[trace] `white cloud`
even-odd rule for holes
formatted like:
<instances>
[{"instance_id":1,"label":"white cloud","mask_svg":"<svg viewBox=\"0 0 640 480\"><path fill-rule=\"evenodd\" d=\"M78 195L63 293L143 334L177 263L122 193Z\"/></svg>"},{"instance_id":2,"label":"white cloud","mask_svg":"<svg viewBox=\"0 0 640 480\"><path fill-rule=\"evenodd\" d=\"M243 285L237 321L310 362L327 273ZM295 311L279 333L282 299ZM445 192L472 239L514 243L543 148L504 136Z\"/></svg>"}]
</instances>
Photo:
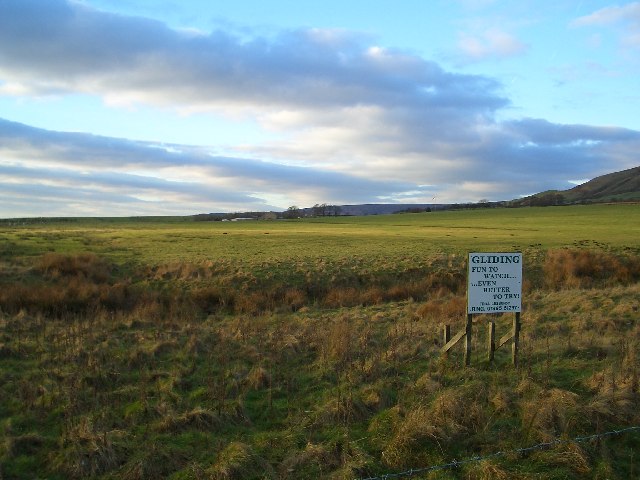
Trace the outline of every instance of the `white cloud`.
<instances>
[{"instance_id":1,"label":"white cloud","mask_svg":"<svg viewBox=\"0 0 640 480\"><path fill-rule=\"evenodd\" d=\"M489 59L502 59L519 55L524 54L529 47L511 34L500 30L492 29L476 35L468 34L461 34L458 41L458 47L463 57L470 61L481 61Z\"/></svg>"},{"instance_id":2,"label":"white cloud","mask_svg":"<svg viewBox=\"0 0 640 480\"><path fill-rule=\"evenodd\" d=\"M576 27L616 26L621 29L622 43L627 47L636 48L640 48L640 2L633 2L620 6L611 6L600 9L590 14L576 18L570 25Z\"/></svg>"},{"instance_id":3,"label":"white cloud","mask_svg":"<svg viewBox=\"0 0 640 480\"><path fill-rule=\"evenodd\" d=\"M573 23L576 26L601 25L611 24L623 21L637 22L640 21L640 2L632 2L622 6L611 6L600 9L588 15L582 16L574 20Z\"/></svg>"}]
</instances>

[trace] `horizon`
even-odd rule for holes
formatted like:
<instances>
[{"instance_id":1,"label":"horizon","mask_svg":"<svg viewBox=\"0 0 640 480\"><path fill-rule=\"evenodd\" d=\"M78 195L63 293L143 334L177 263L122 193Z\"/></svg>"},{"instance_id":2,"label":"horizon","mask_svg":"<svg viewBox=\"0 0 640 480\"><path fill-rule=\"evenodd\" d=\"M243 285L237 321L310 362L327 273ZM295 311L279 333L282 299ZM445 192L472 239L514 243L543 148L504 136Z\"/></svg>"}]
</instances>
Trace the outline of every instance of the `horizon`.
<instances>
[{"instance_id":1,"label":"horizon","mask_svg":"<svg viewBox=\"0 0 640 480\"><path fill-rule=\"evenodd\" d=\"M573 1L503 3L495 0L472 0L394 3L384 0L363 3L252 1L215 5L203 0L118 2L113 0L8 0L0 4L0 218L183 216L202 212L283 211L292 205L445 204L506 201L548 190L565 190L598 176L639 166L640 120L637 115L640 69L640 2Z\"/></svg>"}]
</instances>

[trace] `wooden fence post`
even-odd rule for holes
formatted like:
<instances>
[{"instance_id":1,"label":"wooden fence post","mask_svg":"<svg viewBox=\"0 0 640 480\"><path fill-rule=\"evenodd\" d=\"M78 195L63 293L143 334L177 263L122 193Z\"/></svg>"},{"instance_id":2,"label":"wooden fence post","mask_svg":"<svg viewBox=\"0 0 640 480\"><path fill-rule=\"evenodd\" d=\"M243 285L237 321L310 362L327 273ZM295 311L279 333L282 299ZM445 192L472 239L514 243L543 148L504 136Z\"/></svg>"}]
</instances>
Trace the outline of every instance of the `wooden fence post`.
<instances>
[{"instance_id":1,"label":"wooden fence post","mask_svg":"<svg viewBox=\"0 0 640 480\"><path fill-rule=\"evenodd\" d=\"M513 365L516 366L518 365L519 336L521 326L520 323L520 312L516 312L515 317L513 323L513 334L512 353L512 357Z\"/></svg>"},{"instance_id":2,"label":"wooden fence post","mask_svg":"<svg viewBox=\"0 0 640 480\"><path fill-rule=\"evenodd\" d=\"M489 321L488 326L488 361L490 362L494 361L495 347L495 321Z\"/></svg>"},{"instance_id":3,"label":"wooden fence post","mask_svg":"<svg viewBox=\"0 0 640 480\"><path fill-rule=\"evenodd\" d=\"M468 314L467 319L465 331L465 346L464 361L466 366L469 366L471 362L471 351L472 329L472 314Z\"/></svg>"},{"instance_id":4,"label":"wooden fence post","mask_svg":"<svg viewBox=\"0 0 640 480\"><path fill-rule=\"evenodd\" d=\"M450 325L444 325L443 333L444 339L444 345L446 345L451 339L451 334Z\"/></svg>"},{"instance_id":5,"label":"wooden fence post","mask_svg":"<svg viewBox=\"0 0 640 480\"><path fill-rule=\"evenodd\" d=\"M446 346L449 342L451 339L451 332L450 325L444 325L443 334L444 345ZM448 351L445 351L445 356L449 357L448 356Z\"/></svg>"}]
</instances>

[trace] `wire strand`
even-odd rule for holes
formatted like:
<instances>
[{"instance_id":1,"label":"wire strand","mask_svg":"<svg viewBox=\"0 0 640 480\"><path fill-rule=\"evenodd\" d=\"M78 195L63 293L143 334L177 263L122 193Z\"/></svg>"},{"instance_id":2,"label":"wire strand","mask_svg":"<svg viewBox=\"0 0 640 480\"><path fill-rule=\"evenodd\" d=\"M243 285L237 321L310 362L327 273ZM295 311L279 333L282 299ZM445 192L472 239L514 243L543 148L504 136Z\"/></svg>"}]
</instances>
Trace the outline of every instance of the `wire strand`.
<instances>
[{"instance_id":1,"label":"wire strand","mask_svg":"<svg viewBox=\"0 0 640 480\"><path fill-rule=\"evenodd\" d=\"M511 450L496 452L483 456L478 456L472 457L459 461L455 459L448 463L420 468L412 468L404 472L388 473L377 476L358 479L361 480L387 480L412 476L435 471L456 468L465 465L478 462L511 454L524 454L532 451L552 448L559 445L575 442L579 443L598 439L614 435L619 435L633 431L640 430L640 426L632 426L617 430L613 430L599 434L576 437L572 439L558 439L548 442L543 442L532 446L519 448Z\"/></svg>"}]
</instances>

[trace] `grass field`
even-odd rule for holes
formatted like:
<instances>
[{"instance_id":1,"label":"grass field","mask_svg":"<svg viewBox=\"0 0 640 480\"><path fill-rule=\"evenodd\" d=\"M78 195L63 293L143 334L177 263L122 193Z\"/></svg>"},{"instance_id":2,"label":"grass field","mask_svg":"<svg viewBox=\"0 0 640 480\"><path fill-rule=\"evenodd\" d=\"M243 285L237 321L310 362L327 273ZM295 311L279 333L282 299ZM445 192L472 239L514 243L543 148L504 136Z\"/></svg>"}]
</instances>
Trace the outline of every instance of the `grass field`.
<instances>
[{"instance_id":1,"label":"grass field","mask_svg":"<svg viewBox=\"0 0 640 480\"><path fill-rule=\"evenodd\" d=\"M4 220L0 224L0 478L216 478L363 478L524 447L558 438L566 439L640 425L640 397L638 392L640 289L640 205L587 206L435 212L422 214L245 222L193 222L184 218L144 219ZM466 253L470 251L523 251L525 279L521 363L513 369L506 346L497 352L494 364L485 361L485 323L496 320L499 336L508 330L510 316L476 316L472 367L463 368L460 347L446 359L440 355L442 325L451 324L454 332L463 327L465 315ZM510 454L412 478L558 478L626 479L638 476L640 433L632 432L598 442L568 443L522 455Z\"/></svg>"},{"instance_id":2,"label":"grass field","mask_svg":"<svg viewBox=\"0 0 640 480\"><path fill-rule=\"evenodd\" d=\"M34 222L2 228L3 240L13 245L14 253L6 245L3 250L14 255L31 255L54 251L65 253L92 252L106 256L119 262L130 261L152 264L180 261L195 262L209 260L265 261L270 262L318 258L337 259L359 255L400 258L406 256L417 258L445 253L463 253L473 249L503 251L571 247L586 244L601 244L613 249L637 248L640 228L634 219L640 218L640 206L622 204L559 208L495 209L361 217L331 217L293 221L189 222L179 219L138 222L134 220L89 221L38 224Z\"/></svg>"}]
</instances>

